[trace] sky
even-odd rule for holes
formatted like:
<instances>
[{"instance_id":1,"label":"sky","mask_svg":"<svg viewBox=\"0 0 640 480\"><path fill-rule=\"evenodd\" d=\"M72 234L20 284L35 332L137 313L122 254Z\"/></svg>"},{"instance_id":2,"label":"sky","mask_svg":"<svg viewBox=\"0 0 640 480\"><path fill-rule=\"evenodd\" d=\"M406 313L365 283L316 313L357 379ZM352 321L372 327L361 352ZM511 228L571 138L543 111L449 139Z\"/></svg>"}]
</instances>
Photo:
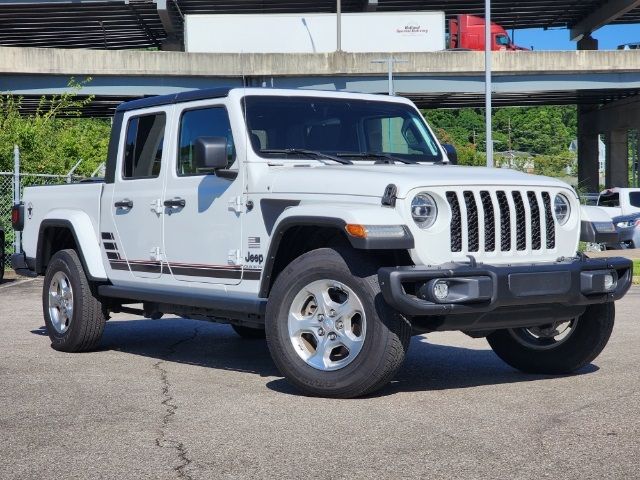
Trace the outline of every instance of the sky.
<instances>
[{"instance_id":1,"label":"sky","mask_svg":"<svg viewBox=\"0 0 640 480\"><path fill-rule=\"evenodd\" d=\"M566 29L555 29L551 30L535 29L523 29L519 30L515 30L515 44L529 48L533 46L535 50L576 50L576 42L569 41L569 31ZM609 50L616 49L619 44L636 43L640 42L640 25L637 24L633 25L614 25L606 26L594 32L592 36L599 41L599 50ZM509 35L512 36L511 30L508 30Z\"/></svg>"}]
</instances>

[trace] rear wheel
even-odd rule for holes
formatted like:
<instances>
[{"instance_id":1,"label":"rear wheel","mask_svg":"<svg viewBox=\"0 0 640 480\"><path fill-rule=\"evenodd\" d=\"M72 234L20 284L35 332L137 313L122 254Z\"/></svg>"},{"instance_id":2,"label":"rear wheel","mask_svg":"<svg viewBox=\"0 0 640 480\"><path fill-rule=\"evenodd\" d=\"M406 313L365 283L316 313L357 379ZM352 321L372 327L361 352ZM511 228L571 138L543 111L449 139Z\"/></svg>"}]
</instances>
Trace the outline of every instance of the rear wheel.
<instances>
[{"instance_id":1,"label":"rear wheel","mask_svg":"<svg viewBox=\"0 0 640 480\"><path fill-rule=\"evenodd\" d=\"M378 283L375 265L367 265L368 259L352 252L323 248L306 253L292 262L277 278L270 295L267 307L266 324L267 341L274 361L282 374L304 393L321 396L348 398L364 395L380 388L390 381L402 364L411 334L411 327L408 321L388 306L382 297Z\"/></svg>"},{"instance_id":2,"label":"rear wheel","mask_svg":"<svg viewBox=\"0 0 640 480\"><path fill-rule=\"evenodd\" d=\"M609 340L614 325L615 311L613 302L588 306L585 313L576 319L532 328L521 328L498 330L487 337L490 346L501 359L513 367L526 373L551 374L565 374L573 372L587 365L599 355Z\"/></svg>"},{"instance_id":3,"label":"rear wheel","mask_svg":"<svg viewBox=\"0 0 640 480\"><path fill-rule=\"evenodd\" d=\"M93 294L88 280L76 251L72 250L61 250L54 255L48 265L44 279L43 292L43 301L44 319L53 348L60 351L71 352L80 352L94 349L100 340L103 332L106 319L101 303Z\"/></svg>"}]
</instances>

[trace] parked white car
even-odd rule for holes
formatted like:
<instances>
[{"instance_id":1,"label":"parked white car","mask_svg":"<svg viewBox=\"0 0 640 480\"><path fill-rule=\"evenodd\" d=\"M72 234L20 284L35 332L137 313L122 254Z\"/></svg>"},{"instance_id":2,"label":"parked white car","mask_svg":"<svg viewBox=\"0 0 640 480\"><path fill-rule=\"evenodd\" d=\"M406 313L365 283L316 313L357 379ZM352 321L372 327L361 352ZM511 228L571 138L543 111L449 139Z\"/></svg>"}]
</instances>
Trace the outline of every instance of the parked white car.
<instances>
[{"instance_id":1,"label":"parked white car","mask_svg":"<svg viewBox=\"0 0 640 480\"><path fill-rule=\"evenodd\" d=\"M620 188L616 187L605 190L601 192L598 198L597 206L606 211L611 218L623 215L630 215L636 213L640 213L640 188Z\"/></svg>"},{"instance_id":2,"label":"parked white car","mask_svg":"<svg viewBox=\"0 0 640 480\"><path fill-rule=\"evenodd\" d=\"M417 108L409 100L394 97L320 91L241 89L195 91L122 103L114 115L105 182L25 188L23 203L15 207L15 228L23 230L23 252L11 258L17 272L44 276L44 318L53 348L73 353L97 347L110 312L137 313L154 319L166 314L230 323L242 337L266 336L273 359L282 374L306 394L336 397L354 397L372 392L389 382L403 363L411 334L458 329L474 337L486 337L499 358L525 372L565 375L592 361L606 345L614 323L614 302L625 294L631 284L631 261L619 258L591 260L576 254L581 226L580 206L575 192L563 181L506 170L454 166L455 152L440 145Z\"/></svg>"}]
</instances>

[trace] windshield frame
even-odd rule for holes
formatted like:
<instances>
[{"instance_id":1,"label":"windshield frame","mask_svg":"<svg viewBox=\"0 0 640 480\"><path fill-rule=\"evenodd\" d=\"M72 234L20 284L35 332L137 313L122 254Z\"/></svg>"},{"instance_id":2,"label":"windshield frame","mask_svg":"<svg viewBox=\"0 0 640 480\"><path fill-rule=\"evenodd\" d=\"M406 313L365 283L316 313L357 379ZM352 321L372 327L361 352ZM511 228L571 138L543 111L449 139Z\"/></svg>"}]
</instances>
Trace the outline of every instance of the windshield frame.
<instances>
[{"instance_id":1,"label":"windshield frame","mask_svg":"<svg viewBox=\"0 0 640 480\"><path fill-rule=\"evenodd\" d=\"M410 163L419 164L432 164L443 163L447 158L437 137L420 111L411 103L392 101L382 99L354 98L348 97L342 98L338 96L290 95L258 94L251 93L239 98L243 118L243 122L247 137L251 135L252 131L249 124L249 116L247 110L247 99L256 98L269 98L273 100L286 99L306 101L311 102L336 101L389 104L405 108L414 118L418 124L416 125L426 138L424 139L433 143L437 154L428 159L422 159L418 160L408 159ZM258 158L269 161L273 159L295 161L306 160L304 161L314 160L309 156L302 155L298 157L291 155L279 155L274 153L266 154L262 151L270 148L257 149L250 139L248 143L248 150L252 151ZM338 149L337 151L329 150L317 150L318 153L331 155L351 153L364 153L362 152L351 152ZM404 155L399 153L381 151L376 153L392 156ZM380 158L373 156L369 158L363 158L362 161L374 162ZM361 161L345 154L344 158L351 160L355 163Z\"/></svg>"}]
</instances>

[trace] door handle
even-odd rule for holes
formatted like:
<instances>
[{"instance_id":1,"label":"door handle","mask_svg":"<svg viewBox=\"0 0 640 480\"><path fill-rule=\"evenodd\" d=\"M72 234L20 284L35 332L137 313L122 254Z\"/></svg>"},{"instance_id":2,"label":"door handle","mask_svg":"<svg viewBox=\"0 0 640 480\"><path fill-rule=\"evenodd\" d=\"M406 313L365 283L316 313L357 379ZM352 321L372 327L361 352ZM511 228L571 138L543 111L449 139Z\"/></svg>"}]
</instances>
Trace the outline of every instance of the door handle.
<instances>
[{"instance_id":1,"label":"door handle","mask_svg":"<svg viewBox=\"0 0 640 480\"><path fill-rule=\"evenodd\" d=\"M114 203L114 207L120 209L132 209L133 207L133 201L132 201L128 199L123 199L125 200L121 200Z\"/></svg>"},{"instance_id":2,"label":"door handle","mask_svg":"<svg viewBox=\"0 0 640 480\"><path fill-rule=\"evenodd\" d=\"M186 203L185 199L179 198L173 198L175 199L165 200L163 203L165 207L174 208L181 208L185 207Z\"/></svg>"}]
</instances>

